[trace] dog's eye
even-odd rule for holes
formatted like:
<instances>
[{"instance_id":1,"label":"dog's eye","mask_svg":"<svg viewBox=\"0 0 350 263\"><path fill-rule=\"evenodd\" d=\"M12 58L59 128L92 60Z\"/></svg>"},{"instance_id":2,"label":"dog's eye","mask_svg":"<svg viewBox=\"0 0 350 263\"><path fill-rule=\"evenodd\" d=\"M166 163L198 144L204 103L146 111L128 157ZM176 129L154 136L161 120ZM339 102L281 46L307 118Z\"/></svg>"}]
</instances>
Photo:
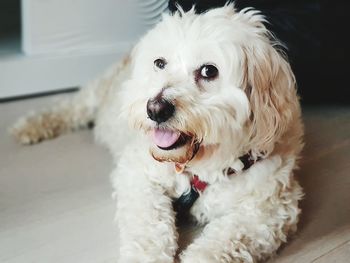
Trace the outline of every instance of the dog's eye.
<instances>
[{"instance_id":1,"label":"dog's eye","mask_svg":"<svg viewBox=\"0 0 350 263\"><path fill-rule=\"evenodd\" d=\"M159 58L155 60L154 63L155 66L160 69L164 69L166 64L167 64L165 60L166 59Z\"/></svg>"},{"instance_id":2,"label":"dog's eye","mask_svg":"<svg viewBox=\"0 0 350 263\"><path fill-rule=\"evenodd\" d=\"M218 75L218 69L213 65L203 65L200 69L200 76L205 79L208 80L210 80L216 78Z\"/></svg>"}]
</instances>

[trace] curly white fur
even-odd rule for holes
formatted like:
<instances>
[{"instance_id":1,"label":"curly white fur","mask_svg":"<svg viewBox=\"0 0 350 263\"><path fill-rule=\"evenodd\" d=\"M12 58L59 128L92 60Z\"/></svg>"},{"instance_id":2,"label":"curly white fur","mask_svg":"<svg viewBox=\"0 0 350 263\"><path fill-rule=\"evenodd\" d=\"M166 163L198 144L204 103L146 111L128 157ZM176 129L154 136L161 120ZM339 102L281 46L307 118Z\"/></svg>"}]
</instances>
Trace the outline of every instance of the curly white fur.
<instances>
[{"instance_id":1,"label":"curly white fur","mask_svg":"<svg viewBox=\"0 0 350 263\"><path fill-rule=\"evenodd\" d=\"M180 254L180 261L184 263L227 262L254 262L270 257L296 228L299 213L298 202L302 196L302 190L292 175L302 147L303 126L301 122L299 101L296 93L294 76L288 63L278 50L278 43L263 25L264 19L257 11L250 8L237 13L231 4L200 15L195 14L193 10L164 16L162 21L142 38L129 56L74 97L51 110L23 119L14 127L13 132L22 143L32 143L56 136L65 131L86 125L90 120L96 120L96 139L108 146L115 159L116 167L112 174L117 206L117 217L121 242L119 263L160 263L173 262L177 249L177 235L172 200L190 189L190 181L193 174L209 184L189 211L197 221L205 226L201 235ZM147 101L161 92L164 98L173 102L176 107L175 116L159 126L190 134L197 142L201 142L199 151L192 160L180 152L157 150L157 154L169 158L185 157L183 174L176 174L173 162L157 162L150 153L154 145L148 134L158 125L147 116L146 107ZM195 75L199 67L208 63L215 65L219 71L218 77L210 81L197 79ZM249 152L256 158L262 159L247 170L243 171L241 161L237 158ZM158 58L164 58L168 62L163 70L156 69L152 62ZM222 171L231 166L237 171L235 175L227 176Z\"/></svg>"}]
</instances>

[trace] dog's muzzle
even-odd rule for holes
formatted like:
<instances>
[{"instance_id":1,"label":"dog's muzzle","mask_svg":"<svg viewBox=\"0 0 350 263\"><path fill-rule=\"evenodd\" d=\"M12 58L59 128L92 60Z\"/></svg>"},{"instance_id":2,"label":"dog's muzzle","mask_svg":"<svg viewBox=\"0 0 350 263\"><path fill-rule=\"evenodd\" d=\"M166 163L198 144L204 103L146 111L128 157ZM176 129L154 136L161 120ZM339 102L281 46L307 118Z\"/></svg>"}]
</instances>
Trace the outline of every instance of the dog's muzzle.
<instances>
[{"instance_id":1,"label":"dog's muzzle","mask_svg":"<svg viewBox=\"0 0 350 263\"><path fill-rule=\"evenodd\" d=\"M159 124L166 122L174 116L175 112L175 105L170 102L163 97L163 93L162 92L147 101L147 116L157 124L150 132L150 136L153 143L151 146L150 151L155 160L161 161L165 161L179 163L186 163L193 158L193 156L197 153L200 143L197 142L195 136L172 128L166 128L164 124L161 128Z\"/></svg>"}]
</instances>

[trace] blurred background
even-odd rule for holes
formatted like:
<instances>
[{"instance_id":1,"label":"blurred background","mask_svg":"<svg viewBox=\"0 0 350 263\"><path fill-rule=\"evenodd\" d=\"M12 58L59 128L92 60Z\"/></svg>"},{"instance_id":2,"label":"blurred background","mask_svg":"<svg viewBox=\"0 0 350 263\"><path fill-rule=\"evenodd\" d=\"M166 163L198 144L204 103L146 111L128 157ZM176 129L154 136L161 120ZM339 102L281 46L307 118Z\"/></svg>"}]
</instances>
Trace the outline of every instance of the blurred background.
<instances>
[{"instance_id":1,"label":"blurred background","mask_svg":"<svg viewBox=\"0 0 350 263\"><path fill-rule=\"evenodd\" d=\"M0 99L13 98L44 93L77 87L94 78L128 51L144 32L154 25L160 18L161 13L167 9L168 4L167 0L130 0L126 1L120 0L15 0L0 0Z\"/></svg>"}]
</instances>

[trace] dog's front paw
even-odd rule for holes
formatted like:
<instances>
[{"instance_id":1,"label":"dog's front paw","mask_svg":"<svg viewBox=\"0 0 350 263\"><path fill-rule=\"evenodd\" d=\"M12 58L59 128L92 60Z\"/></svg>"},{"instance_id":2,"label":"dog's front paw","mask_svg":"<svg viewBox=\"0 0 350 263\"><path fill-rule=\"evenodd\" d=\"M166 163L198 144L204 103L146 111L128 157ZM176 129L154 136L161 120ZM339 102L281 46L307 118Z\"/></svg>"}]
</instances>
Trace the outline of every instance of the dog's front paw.
<instances>
[{"instance_id":1,"label":"dog's front paw","mask_svg":"<svg viewBox=\"0 0 350 263\"><path fill-rule=\"evenodd\" d=\"M181 257L180 263L219 263L223 262L228 263L247 263L250 261L245 261L241 259L229 257L230 256L224 256L216 258L215 258L209 253L205 253L200 255L186 256L182 258Z\"/></svg>"},{"instance_id":2,"label":"dog's front paw","mask_svg":"<svg viewBox=\"0 0 350 263\"><path fill-rule=\"evenodd\" d=\"M122 256L118 258L117 262L120 263L174 263L173 259L158 257L154 257L154 258L147 256L149 255L143 255L145 256L135 254L135 255Z\"/></svg>"},{"instance_id":3,"label":"dog's front paw","mask_svg":"<svg viewBox=\"0 0 350 263\"><path fill-rule=\"evenodd\" d=\"M194 247L190 245L189 248L180 255L180 262L183 263L219 263L223 262L228 263L253 263L254 261L248 252L236 251L232 251L228 253L221 251L215 251L215 248L210 249L208 248L204 249L199 247Z\"/></svg>"},{"instance_id":4,"label":"dog's front paw","mask_svg":"<svg viewBox=\"0 0 350 263\"><path fill-rule=\"evenodd\" d=\"M207 255L202 254L194 255L189 256L189 255L184 256L180 257L180 263L210 263L221 262L221 261L213 259L209 252Z\"/></svg>"},{"instance_id":5,"label":"dog's front paw","mask_svg":"<svg viewBox=\"0 0 350 263\"><path fill-rule=\"evenodd\" d=\"M180 263L211 263L218 262L220 261L215 261L213 258L213 254L208 250L195 249L191 244L187 249L180 254Z\"/></svg>"}]
</instances>

